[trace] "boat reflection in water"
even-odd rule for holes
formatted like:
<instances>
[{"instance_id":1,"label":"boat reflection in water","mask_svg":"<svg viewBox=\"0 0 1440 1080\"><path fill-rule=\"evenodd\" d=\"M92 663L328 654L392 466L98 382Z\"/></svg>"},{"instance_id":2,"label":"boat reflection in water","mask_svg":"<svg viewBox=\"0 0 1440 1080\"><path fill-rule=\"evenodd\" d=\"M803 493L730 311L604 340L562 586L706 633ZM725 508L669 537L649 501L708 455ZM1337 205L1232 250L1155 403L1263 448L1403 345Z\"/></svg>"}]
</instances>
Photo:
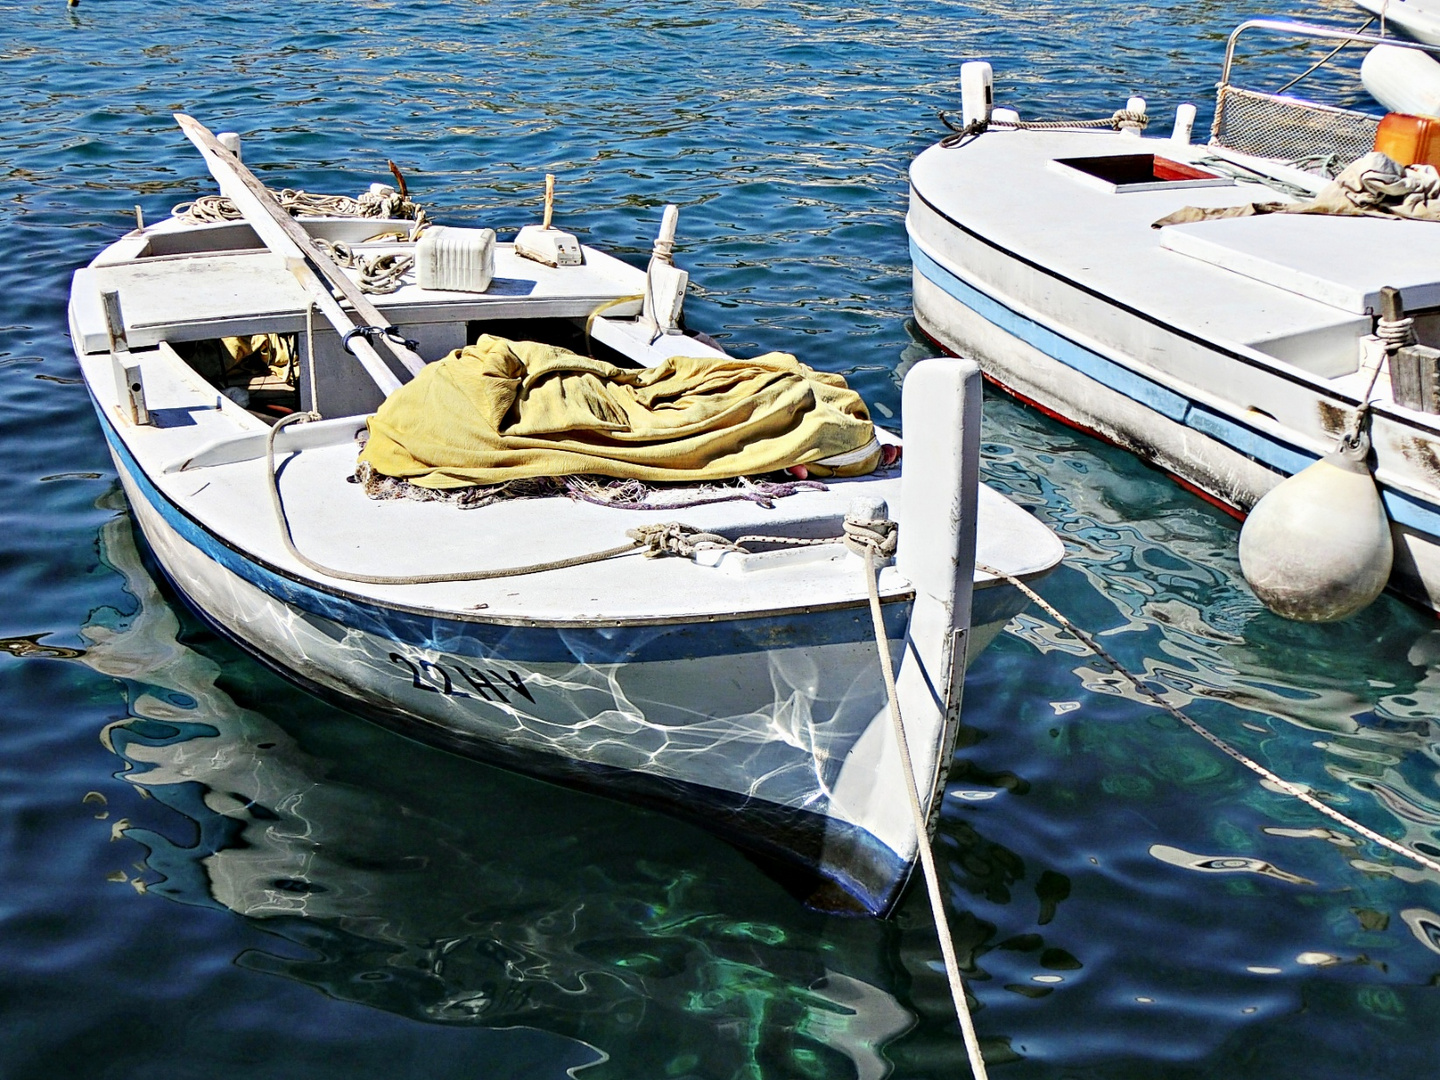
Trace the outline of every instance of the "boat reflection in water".
<instances>
[{"instance_id":1,"label":"boat reflection in water","mask_svg":"<svg viewBox=\"0 0 1440 1080\"><path fill-rule=\"evenodd\" d=\"M122 834L147 850L135 887L182 903L233 910L286 942L274 951L244 951L239 966L312 984L326 994L427 1022L541 1029L577 1041L598 1075L746 1076L766 1062L804 1064L826 1075L882 1076L890 1071L881 1050L917 1022L882 986L893 981L899 927L868 919L835 919L806 910L726 844L690 827L617 803L547 785L427 748L314 702L248 662L223 666L182 643L183 627L140 563L126 516L106 526L102 547L140 603L134 616L98 615L85 630L84 664L131 682L130 715L106 727L101 738L126 763L122 778L187 820L143 810ZM239 702L268 694L265 716Z\"/></svg>"}]
</instances>

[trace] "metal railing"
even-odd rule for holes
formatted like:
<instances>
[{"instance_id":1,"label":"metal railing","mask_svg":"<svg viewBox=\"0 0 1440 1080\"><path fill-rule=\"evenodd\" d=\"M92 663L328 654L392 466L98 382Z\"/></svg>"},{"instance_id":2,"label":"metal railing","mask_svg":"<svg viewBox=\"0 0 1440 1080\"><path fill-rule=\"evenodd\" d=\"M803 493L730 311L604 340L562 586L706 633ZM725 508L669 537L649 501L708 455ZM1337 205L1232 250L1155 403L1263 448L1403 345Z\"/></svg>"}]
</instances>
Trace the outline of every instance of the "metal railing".
<instances>
[{"instance_id":1,"label":"metal railing","mask_svg":"<svg viewBox=\"0 0 1440 1080\"><path fill-rule=\"evenodd\" d=\"M1243 32L1255 30L1341 44L1308 71L1281 89L1288 89L1347 47L1384 45L1440 54L1440 47L1387 36L1279 19L1252 19L1241 24L1229 35L1217 93L1210 143L1249 154L1297 162L1312 162L1320 158L1343 164L1372 150L1378 118L1364 112L1319 104L1280 93L1241 88L1231 82L1237 44Z\"/></svg>"}]
</instances>

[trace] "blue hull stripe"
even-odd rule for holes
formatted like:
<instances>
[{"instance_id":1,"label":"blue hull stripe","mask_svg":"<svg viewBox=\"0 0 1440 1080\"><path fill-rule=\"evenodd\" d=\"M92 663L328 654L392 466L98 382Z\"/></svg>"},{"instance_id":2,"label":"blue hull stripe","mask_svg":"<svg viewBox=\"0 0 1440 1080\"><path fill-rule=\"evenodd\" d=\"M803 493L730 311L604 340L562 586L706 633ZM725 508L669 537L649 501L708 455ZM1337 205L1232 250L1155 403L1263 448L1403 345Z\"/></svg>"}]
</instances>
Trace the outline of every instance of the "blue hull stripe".
<instances>
[{"instance_id":1,"label":"blue hull stripe","mask_svg":"<svg viewBox=\"0 0 1440 1080\"><path fill-rule=\"evenodd\" d=\"M1209 436L1252 458L1288 475L1301 471L1318 460L1317 456L1265 436L1248 427L1234 422L1230 418L1198 404L1192 404L1185 418L1186 426Z\"/></svg>"},{"instance_id":2,"label":"blue hull stripe","mask_svg":"<svg viewBox=\"0 0 1440 1080\"><path fill-rule=\"evenodd\" d=\"M1291 476L1319 459L1315 454L1261 432L1181 396L1060 335L969 285L920 248L912 237L909 248L915 270L962 305L1027 344L1106 387L1218 441L1277 472ZM1440 537L1440 511L1434 506L1409 495L1382 486L1381 498L1392 521L1421 533Z\"/></svg>"},{"instance_id":3,"label":"blue hull stripe","mask_svg":"<svg viewBox=\"0 0 1440 1080\"><path fill-rule=\"evenodd\" d=\"M154 486L102 411L97 409L107 442L146 501L183 540L228 571L289 606L335 623L424 649L483 659L504 659L519 663L576 663L597 664L671 661L700 657L751 654L776 649L874 641L868 605L790 614L694 623L581 627L529 627L461 620L393 607L316 588L260 563L221 540L179 508ZM892 641L904 638L912 604L896 602L884 604L886 630Z\"/></svg>"},{"instance_id":4,"label":"blue hull stripe","mask_svg":"<svg viewBox=\"0 0 1440 1080\"><path fill-rule=\"evenodd\" d=\"M1185 398L1058 334L1037 322L1019 314L963 281L933 259L912 240L909 248L915 268L933 283L986 320L1064 364L1178 422L1183 422L1189 403Z\"/></svg>"}]
</instances>

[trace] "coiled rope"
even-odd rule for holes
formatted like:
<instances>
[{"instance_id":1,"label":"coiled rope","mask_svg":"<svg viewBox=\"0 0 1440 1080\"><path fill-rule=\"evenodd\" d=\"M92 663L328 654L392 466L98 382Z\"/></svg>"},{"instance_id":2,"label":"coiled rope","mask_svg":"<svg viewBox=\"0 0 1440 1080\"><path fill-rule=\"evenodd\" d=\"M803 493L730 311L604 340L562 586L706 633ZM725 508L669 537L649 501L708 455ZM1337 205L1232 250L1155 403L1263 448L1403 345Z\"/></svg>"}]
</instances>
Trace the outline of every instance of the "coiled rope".
<instances>
[{"instance_id":1,"label":"coiled rope","mask_svg":"<svg viewBox=\"0 0 1440 1080\"><path fill-rule=\"evenodd\" d=\"M381 235L414 243L429 224L424 209L400 192L383 185L377 185L378 190L369 191L354 199L346 196L315 194L289 189L282 190L277 197L283 209L296 216L407 219L416 222L409 231ZM372 294L388 294L400 289L404 277L414 269L415 257L411 254L392 252L371 255L355 254L347 244L317 238L316 243L340 265L357 271L357 283L362 291ZM172 208L172 215L191 225L243 220L243 216L226 195L205 195L191 201L177 204Z\"/></svg>"},{"instance_id":2,"label":"coiled rope","mask_svg":"<svg viewBox=\"0 0 1440 1080\"><path fill-rule=\"evenodd\" d=\"M338 241L332 242L317 238L316 243L323 250L341 267L357 270L357 282L362 291L373 294L389 294L399 289L403 283L403 278L415 268L415 255L401 252L391 252L369 255L355 253L349 245Z\"/></svg>"},{"instance_id":3,"label":"coiled rope","mask_svg":"<svg viewBox=\"0 0 1440 1080\"><path fill-rule=\"evenodd\" d=\"M1025 583L992 567L977 563L975 568L1010 583L1054 619L1064 629L1105 662L1114 672L1127 680L1138 692L1224 753L1281 791L1297 799L1359 835L1408 859L1428 870L1440 874L1440 863L1355 821L1312 795L1296 784L1284 779L1212 733L1162 697L1147 684L1128 671L1097 642L1074 624Z\"/></svg>"},{"instance_id":4,"label":"coiled rope","mask_svg":"<svg viewBox=\"0 0 1440 1080\"><path fill-rule=\"evenodd\" d=\"M276 197L283 209L295 216L347 217L352 218L395 218L413 220L422 225L427 221L424 209L404 194L386 185L377 185L376 189L366 192L355 198L341 195L316 194L294 189L283 189ZM175 204L171 215L191 224L201 224L243 220L243 216L230 198L223 195L205 195L194 200Z\"/></svg>"},{"instance_id":5,"label":"coiled rope","mask_svg":"<svg viewBox=\"0 0 1440 1080\"><path fill-rule=\"evenodd\" d=\"M1375 333L1386 345L1387 352L1394 352L1409 344L1413 344L1416 340L1414 332L1414 318L1409 316L1393 319L1382 316L1377 319Z\"/></svg>"}]
</instances>

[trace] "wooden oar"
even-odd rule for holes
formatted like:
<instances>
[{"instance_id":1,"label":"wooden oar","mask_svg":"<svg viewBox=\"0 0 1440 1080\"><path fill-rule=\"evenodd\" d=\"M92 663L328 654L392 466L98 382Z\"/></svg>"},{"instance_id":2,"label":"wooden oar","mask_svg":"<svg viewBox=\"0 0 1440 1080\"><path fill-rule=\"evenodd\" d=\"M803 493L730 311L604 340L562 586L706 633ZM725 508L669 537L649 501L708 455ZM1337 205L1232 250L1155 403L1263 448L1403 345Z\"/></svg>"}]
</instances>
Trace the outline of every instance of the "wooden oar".
<instances>
[{"instance_id":1,"label":"wooden oar","mask_svg":"<svg viewBox=\"0 0 1440 1080\"><path fill-rule=\"evenodd\" d=\"M200 152L213 176L266 246L281 257L342 337L363 324L393 331L389 321L295 219L286 212L263 183L204 126L186 114L176 113L173 118ZM401 384L365 337L351 336L348 346L380 389L387 395ZM406 346L386 336L377 337L412 375L423 369L424 361ZM354 309L354 317L344 311L331 295L331 287Z\"/></svg>"}]
</instances>

